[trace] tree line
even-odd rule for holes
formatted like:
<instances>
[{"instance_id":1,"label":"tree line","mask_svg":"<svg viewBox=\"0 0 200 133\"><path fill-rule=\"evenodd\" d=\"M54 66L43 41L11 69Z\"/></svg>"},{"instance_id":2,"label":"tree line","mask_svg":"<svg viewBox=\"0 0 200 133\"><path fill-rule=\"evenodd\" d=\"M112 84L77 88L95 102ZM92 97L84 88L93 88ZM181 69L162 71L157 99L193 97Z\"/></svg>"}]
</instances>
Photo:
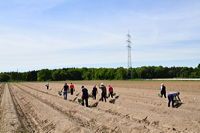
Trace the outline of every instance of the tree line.
<instances>
[{"instance_id":1,"label":"tree line","mask_svg":"<svg viewBox=\"0 0 200 133\"><path fill-rule=\"evenodd\" d=\"M0 73L0 81L4 82L7 81L52 81L73 80L117 80L138 79L143 79L164 78L200 78L200 63L196 68L190 67L174 67L152 66L146 66L134 68L129 68L129 69L121 67L117 68L71 68L55 69L51 70L47 69L37 70L39 71L18 72L8 72Z\"/></svg>"}]
</instances>

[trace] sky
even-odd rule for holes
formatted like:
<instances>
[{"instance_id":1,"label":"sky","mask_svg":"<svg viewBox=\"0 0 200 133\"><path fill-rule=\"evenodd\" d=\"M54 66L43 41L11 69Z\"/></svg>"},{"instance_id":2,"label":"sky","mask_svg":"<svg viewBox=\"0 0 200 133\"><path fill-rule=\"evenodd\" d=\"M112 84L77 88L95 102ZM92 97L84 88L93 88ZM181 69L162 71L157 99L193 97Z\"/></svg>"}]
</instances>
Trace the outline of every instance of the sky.
<instances>
[{"instance_id":1,"label":"sky","mask_svg":"<svg viewBox=\"0 0 200 133\"><path fill-rule=\"evenodd\" d=\"M37 70L46 68L53 69L71 67L97 67L110 67L114 68L121 67L127 67L128 56L127 47L127 33L129 32L131 36L132 45L131 53L132 67L149 66L168 66L166 67L179 66L196 67L200 62L200 0L5 0L1 0L0 5L0 72L21 71L26 71Z\"/></svg>"}]
</instances>

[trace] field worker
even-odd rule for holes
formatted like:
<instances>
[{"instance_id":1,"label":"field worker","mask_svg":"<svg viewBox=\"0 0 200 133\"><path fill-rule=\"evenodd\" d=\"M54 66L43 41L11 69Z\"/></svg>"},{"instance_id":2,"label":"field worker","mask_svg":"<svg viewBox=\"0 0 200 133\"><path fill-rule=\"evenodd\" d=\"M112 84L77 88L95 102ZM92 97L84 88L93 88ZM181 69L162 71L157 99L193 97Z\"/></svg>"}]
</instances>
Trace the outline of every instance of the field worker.
<instances>
[{"instance_id":1,"label":"field worker","mask_svg":"<svg viewBox=\"0 0 200 133\"><path fill-rule=\"evenodd\" d=\"M49 88L49 82L45 85L48 91Z\"/></svg>"},{"instance_id":2,"label":"field worker","mask_svg":"<svg viewBox=\"0 0 200 133\"><path fill-rule=\"evenodd\" d=\"M160 95L161 93L161 99L164 94L165 99L166 97L166 88L164 84L162 82L161 86L161 90Z\"/></svg>"},{"instance_id":3,"label":"field worker","mask_svg":"<svg viewBox=\"0 0 200 133\"><path fill-rule=\"evenodd\" d=\"M88 107L88 92L87 87L86 89L83 85L81 88L82 88L82 104L84 107L84 101L85 99L86 107Z\"/></svg>"},{"instance_id":4,"label":"field worker","mask_svg":"<svg viewBox=\"0 0 200 133\"><path fill-rule=\"evenodd\" d=\"M96 96L98 92L97 89L96 84L93 88L92 93L92 95L96 101Z\"/></svg>"},{"instance_id":5,"label":"field worker","mask_svg":"<svg viewBox=\"0 0 200 133\"><path fill-rule=\"evenodd\" d=\"M70 92L72 96L73 94L73 93L75 90L75 88L73 84L71 82L70 87Z\"/></svg>"},{"instance_id":6,"label":"field worker","mask_svg":"<svg viewBox=\"0 0 200 133\"><path fill-rule=\"evenodd\" d=\"M168 93L168 107L170 107L170 103L172 102L172 107L174 107L175 100L176 101L181 101L179 97L180 93L178 92L170 92L172 93Z\"/></svg>"},{"instance_id":7,"label":"field worker","mask_svg":"<svg viewBox=\"0 0 200 133\"><path fill-rule=\"evenodd\" d=\"M113 99L113 87L109 85L109 89L107 90L109 90L109 94L108 97L110 97L110 95Z\"/></svg>"},{"instance_id":8,"label":"field worker","mask_svg":"<svg viewBox=\"0 0 200 133\"><path fill-rule=\"evenodd\" d=\"M61 93L64 88L63 96L64 94L64 99L67 100L67 94L69 89L69 85L68 87L67 83L65 83L64 86L61 91Z\"/></svg>"},{"instance_id":9,"label":"field worker","mask_svg":"<svg viewBox=\"0 0 200 133\"><path fill-rule=\"evenodd\" d=\"M104 99L106 103L107 94L106 87L102 82L100 85L100 88L102 91L101 95L101 99L99 99L103 101L103 99Z\"/></svg>"}]
</instances>

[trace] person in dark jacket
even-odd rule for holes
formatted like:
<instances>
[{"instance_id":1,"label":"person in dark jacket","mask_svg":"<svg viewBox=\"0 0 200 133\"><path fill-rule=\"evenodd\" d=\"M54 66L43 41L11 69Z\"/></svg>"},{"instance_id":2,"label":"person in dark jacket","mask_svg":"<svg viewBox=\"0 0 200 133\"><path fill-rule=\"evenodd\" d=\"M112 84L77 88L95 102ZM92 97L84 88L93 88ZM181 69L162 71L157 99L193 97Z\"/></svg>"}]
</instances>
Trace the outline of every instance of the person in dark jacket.
<instances>
[{"instance_id":1,"label":"person in dark jacket","mask_svg":"<svg viewBox=\"0 0 200 133\"><path fill-rule=\"evenodd\" d=\"M67 100L67 94L69 89L69 85L68 87L67 83L65 83L64 86L61 91L61 93L63 89L64 90L63 95L64 95L64 99Z\"/></svg>"},{"instance_id":2,"label":"person in dark jacket","mask_svg":"<svg viewBox=\"0 0 200 133\"><path fill-rule=\"evenodd\" d=\"M166 88L164 84L162 82L161 86L161 90L160 95L161 93L161 99L164 94L165 99L166 97Z\"/></svg>"},{"instance_id":3,"label":"person in dark jacket","mask_svg":"<svg viewBox=\"0 0 200 133\"><path fill-rule=\"evenodd\" d=\"M93 88L92 93L93 98L96 100L96 96L98 92L97 89L96 84Z\"/></svg>"},{"instance_id":4,"label":"person in dark jacket","mask_svg":"<svg viewBox=\"0 0 200 133\"><path fill-rule=\"evenodd\" d=\"M168 107L170 107L170 103L172 102L172 107L176 107L174 105L175 101L181 101L179 97L180 93L181 92L170 92L172 93L168 93Z\"/></svg>"},{"instance_id":5,"label":"person in dark jacket","mask_svg":"<svg viewBox=\"0 0 200 133\"><path fill-rule=\"evenodd\" d=\"M88 107L88 92L87 87L86 89L83 85L81 88L82 88L82 104L84 107L84 101L85 99L86 107Z\"/></svg>"},{"instance_id":6,"label":"person in dark jacket","mask_svg":"<svg viewBox=\"0 0 200 133\"><path fill-rule=\"evenodd\" d=\"M104 98L105 101L106 103L107 93L106 87L102 82L100 85L100 89L102 90L101 97L100 101L101 100L102 102Z\"/></svg>"}]
</instances>

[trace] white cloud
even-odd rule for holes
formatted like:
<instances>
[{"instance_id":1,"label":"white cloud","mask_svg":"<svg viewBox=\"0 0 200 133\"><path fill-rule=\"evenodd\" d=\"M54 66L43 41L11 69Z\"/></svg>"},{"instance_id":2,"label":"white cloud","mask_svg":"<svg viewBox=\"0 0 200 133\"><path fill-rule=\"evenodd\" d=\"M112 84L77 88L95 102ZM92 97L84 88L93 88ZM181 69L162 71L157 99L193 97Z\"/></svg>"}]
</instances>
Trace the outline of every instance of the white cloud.
<instances>
[{"instance_id":1,"label":"white cloud","mask_svg":"<svg viewBox=\"0 0 200 133\"><path fill-rule=\"evenodd\" d=\"M0 68L8 68L13 69L22 67L22 64L26 64L27 68L40 68L45 67L64 66L69 63L71 66L81 64L105 64L126 62L127 58L126 39L125 35L129 29L132 35L133 47L133 54L132 56L134 61L152 62L158 62L168 60L199 59L200 55L199 54L200 47L198 47L200 35L200 15L199 10L196 5L192 10L191 5L185 10L186 6L175 10L161 13L157 12L138 12L132 11L132 9L119 11L114 14L108 14L108 16L97 16L89 18L87 22L69 21L60 18L55 20L49 19L40 19L30 18L30 20L24 17L18 22L22 22L22 24L4 24L0 26L0 58L3 64ZM61 0L58 1L54 0L44 0L40 2L31 0L32 1L19 1L15 0L13 5L22 5L17 8L16 15L26 9L31 8L28 12L32 13L37 12L42 16L42 12L55 7L67 1ZM15 12L14 8L11 12ZM192 41L196 39L196 43ZM14 22L19 21L14 19Z\"/></svg>"}]
</instances>

